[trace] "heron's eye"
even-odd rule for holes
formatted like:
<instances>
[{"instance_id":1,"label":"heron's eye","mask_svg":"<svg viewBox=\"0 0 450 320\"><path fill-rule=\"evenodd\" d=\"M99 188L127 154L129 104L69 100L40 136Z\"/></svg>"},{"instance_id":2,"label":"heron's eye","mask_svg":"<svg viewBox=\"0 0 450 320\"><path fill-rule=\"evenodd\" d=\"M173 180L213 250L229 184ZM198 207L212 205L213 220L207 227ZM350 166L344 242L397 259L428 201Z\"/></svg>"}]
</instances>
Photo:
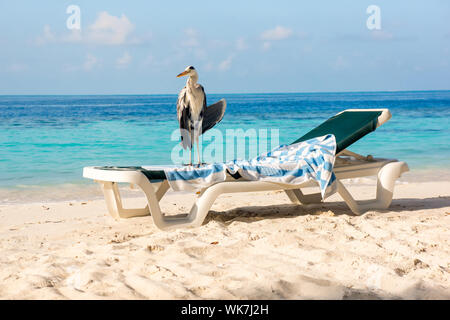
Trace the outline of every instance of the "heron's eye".
<instances>
[{"instance_id":1,"label":"heron's eye","mask_svg":"<svg viewBox=\"0 0 450 320\"><path fill-rule=\"evenodd\" d=\"M189 67L190 70L194 70L195 68L192 66Z\"/></svg>"}]
</instances>

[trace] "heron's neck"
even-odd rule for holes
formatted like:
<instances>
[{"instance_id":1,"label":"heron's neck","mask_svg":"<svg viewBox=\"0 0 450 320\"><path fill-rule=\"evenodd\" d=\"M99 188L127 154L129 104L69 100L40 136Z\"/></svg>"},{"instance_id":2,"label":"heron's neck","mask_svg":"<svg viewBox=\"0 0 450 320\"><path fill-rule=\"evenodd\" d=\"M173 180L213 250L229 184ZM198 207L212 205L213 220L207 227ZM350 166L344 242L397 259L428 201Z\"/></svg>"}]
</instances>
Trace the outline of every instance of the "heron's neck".
<instances>
[{"instance_id":1,"label":"heron's neck","mask_svg":"<svg viewBox=\"0 0 450 320\"><path fill-rule=\"evenodd\" d=\"M187 81L187 85L190 86L192 86L196 84L198 80L198 75L193 75L189 77Z\"/></svg>"}]
</instances>

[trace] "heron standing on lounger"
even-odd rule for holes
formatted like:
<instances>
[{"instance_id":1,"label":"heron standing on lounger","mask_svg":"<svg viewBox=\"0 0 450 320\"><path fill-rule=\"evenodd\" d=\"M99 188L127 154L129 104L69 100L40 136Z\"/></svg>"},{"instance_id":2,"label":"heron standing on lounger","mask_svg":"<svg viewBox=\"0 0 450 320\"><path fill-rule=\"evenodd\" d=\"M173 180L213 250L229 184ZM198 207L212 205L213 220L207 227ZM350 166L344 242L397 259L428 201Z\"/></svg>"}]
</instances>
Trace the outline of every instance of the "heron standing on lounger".
<instances>
[{"instance_id":1,"label":"heron standing on lounger","mask_svg":"<svg viewBox=\"0 0 450 320\"><path fill-rule=\"evenodd\" d=\"M181 142L184 149L189 148L190 152L190 161L189 165L192 165L192 154L193 144L197 142L197 147L198 165L200 166L201 162L199 148L199 137L202 133L202 127L204 115L207 107L206 101L206 97L203 86L198 83L198 74L196 70L193 66L188 66L183 72L177 75L177 77L188 76L186 86L180 91L177 103L177 115L180 126Z\"/></svg>"}]
</instances>

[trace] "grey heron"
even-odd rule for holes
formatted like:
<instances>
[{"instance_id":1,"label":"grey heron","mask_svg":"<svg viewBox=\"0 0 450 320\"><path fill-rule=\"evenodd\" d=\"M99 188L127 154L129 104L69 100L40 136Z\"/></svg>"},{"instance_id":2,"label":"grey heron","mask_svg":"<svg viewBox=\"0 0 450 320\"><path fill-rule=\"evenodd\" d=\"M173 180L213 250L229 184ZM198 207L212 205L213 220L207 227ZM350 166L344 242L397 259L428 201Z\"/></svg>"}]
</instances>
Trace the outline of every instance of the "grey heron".
<instances>
[{"instance_id":1,"label":"grey heron","mask_svg":"<svg viewBox=\"0 0 450 320\"><path fill-rule=\"evenodd\" d=\"M188 76L185 87L180 91L177 102L177 115L180 127L182 145L184 149L189 148L190 152L190 161L189 165L192 165L192 152L193 144L197 142L197 148L198 164L201 164L199 148L199 137L202 133L202 129L204 114L206 110L206 97L203 86L198 83L198 74L196 70L193 66L188 66L183 72L177 75L177 77Z\"/></svg>"}]
</instances>

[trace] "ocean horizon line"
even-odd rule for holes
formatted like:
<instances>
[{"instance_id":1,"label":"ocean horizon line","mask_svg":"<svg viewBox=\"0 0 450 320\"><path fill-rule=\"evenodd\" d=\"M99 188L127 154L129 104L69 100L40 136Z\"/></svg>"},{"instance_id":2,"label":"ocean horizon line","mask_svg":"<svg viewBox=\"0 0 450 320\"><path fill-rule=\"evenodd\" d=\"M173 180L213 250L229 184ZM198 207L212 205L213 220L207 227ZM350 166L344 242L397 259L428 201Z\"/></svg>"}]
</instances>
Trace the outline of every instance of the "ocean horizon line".
<instances>
[{"instance_id":1,"label":"ocean horizon line","mask_svg":"<svg viewBox=\"0 0 450 320\"><path fill-rule=\"evenodd\" d=\"M262 95L266 94L269 95L273 95L280 94L278 95L289 94L345 94L358 93L356 94L373 93L375 94L380 93L406 93L429 92L450 92L450 89L431 89L427 90L383 90L361 91L304 91L306 92L298 91L274 92L218 92L206 93L212 95ZM62 96L70 97L71 96L173 96L171 95L177 96L177 93L119 93L115 94L109 93L100 93L96 94L82 93L77 94L0 94L0 97L35 97L40 96L44 97L49 96L49 97Z\"/></svg>"}]
</instances>

